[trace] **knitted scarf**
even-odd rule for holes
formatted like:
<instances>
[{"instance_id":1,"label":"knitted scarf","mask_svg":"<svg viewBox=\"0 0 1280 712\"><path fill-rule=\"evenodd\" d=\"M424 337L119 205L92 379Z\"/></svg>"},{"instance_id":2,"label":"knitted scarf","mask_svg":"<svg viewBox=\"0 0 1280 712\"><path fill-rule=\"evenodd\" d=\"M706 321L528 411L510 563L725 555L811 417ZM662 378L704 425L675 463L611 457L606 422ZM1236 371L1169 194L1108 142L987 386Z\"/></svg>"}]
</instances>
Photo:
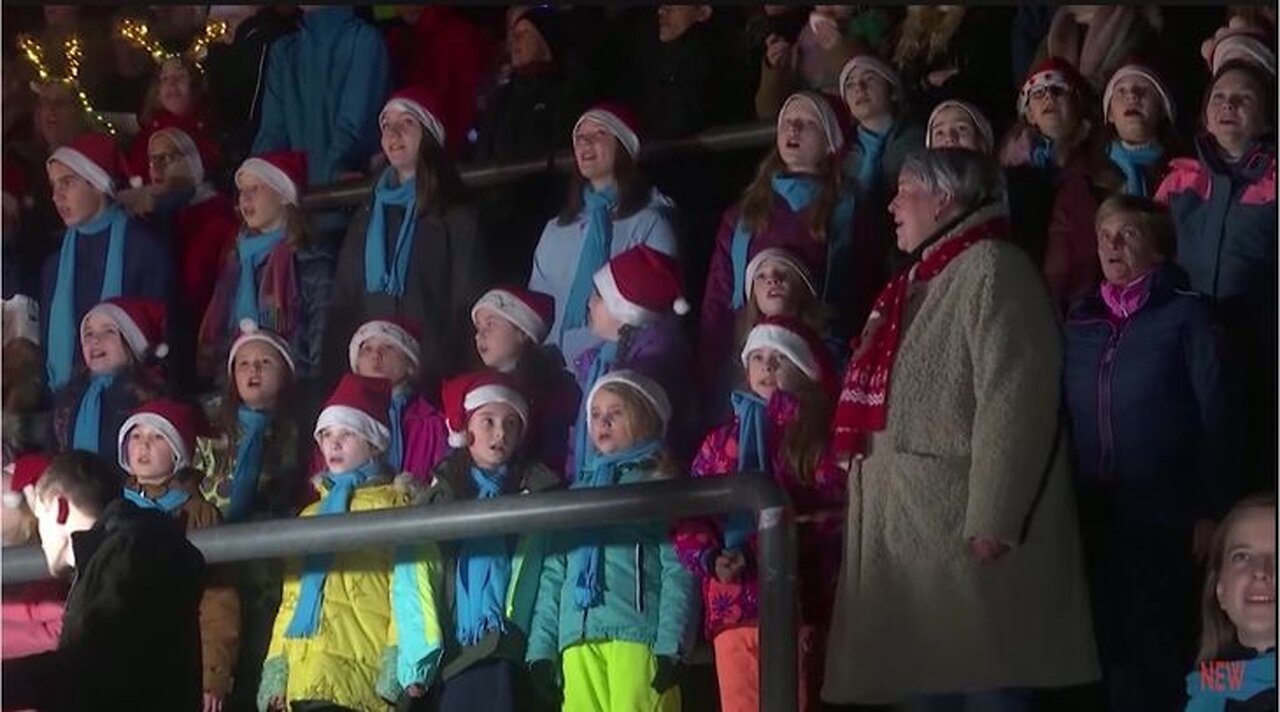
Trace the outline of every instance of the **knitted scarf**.
<instances>
[{"instance_id":1,"label":"knitted scarf","mask_svg":"<svg viewBox=\"0 0 1280 712\"><path fill-rule=\"evenodd\" d=\"M240 432L240 439L237 445L235 465L231 480L231 494L226 516L228 522L242 521L251 515L258 484L262 469L265 446L266 432L271 421L271 413L257 410L241 404L238 410L237 419Z\"/></svg>"},{"instance_id":2,"label":"knitted scarf","mask_svg":"<svg viewBox=\"0 0 1280 712\"><path fill-rule=\"evenodd\" d=\"M1150 189L1146 181L1145 169L1158 163L1164 155L1163 147L1157 142L1152 142L1144 146L1133 148L1128 147L1118 140L1113 140L1108 147L1108 157L1123 173L1126 179L1125 194L1135 196L1150 197Z\"/></svg>"},{"instance_id":3,"label":"knitted scarf","mask_svg":"<svg viewBox=\"0 0 1280 712\"><path fill-rule=\"evenodd\" d=\"M511 576L511 562L508 554L505 536L465 540L460 544L455 573L456 604L455 617L458 642L465 646L476 644L488 631L505 631L504 603ZM472 465L469 472L477 491L477 499L488 499L501 495L508 472L506 466L491 472Z\"/></svg>"},{"instance_id":4,"label":"knitted scarf","mask_svg":"<svg viewBox=\"0 0 1280 712\"><path fill-rule=\"evenodd\" d=\"M588 219L588 224L576 271L565 306L562 331L586 326L587 304L593 288L593 275L608 262L612 247L612 213L617 204L618 196L615 188L610 187L598 192L588 184L583 188L582 197Z\"/></svg>"},{"instance_id":5,"label":"knitted scarf","mask_svg":"<svg viewBox=\"0 0 1280 712\"><path fill-rule=\"evenodd\" d=\"M272 246L262 263L255 264L251 279L254 283L256 311L254 317L260 327L274 331L288 342L292 341L298 327L301 308L295 265L295 249L284 239ZM239 325L234 315L238 312L239 291L243 283L241 277L243 272L238 240L237 251L229 256L201 324L198 338L201 357L219 362L225 359L225 351Z\"/></svg>"},{"instance_id":6,"label":"knitted scarf","mask_svg":"<svg viewBox=\"0 0 1280 712\"><path fill-rule=\"evenodd\" d=\"M882 133L877 133L859 125L856 130L856 139L862 153L856 177L857 187L864 193L875 187L876 177L880 172L884 153L892 127Z\"/></svg>"},{"instance_id":7,"label":"knitted scarf","mask_svg":"<svg viewBox=\"0 0 1280 712\"><path fill-rule=\"evenodd\" d=\"M410 399L411 392L406 389L394 392L391 398L388 413L388 419L390 434L388 449L385 456L388 464L394 472L401 472L403 466L405 446L404 439L403 416L405 408Z\"/></svg>"},{"instance_id":8,"label":"knitted scarf","mask_svg":"<svg viewBox=\"0 0 1280 712\"><path fill-rule=\"evenodd\" d=\"M774 192L785 200L793 212L803 211L820 193L822 186L815 176L804 174L775 174L770 180ZM730 254L733 282L732 306L735 311L745 307L746 292L745 274L749 259L749 247L752 236L750 229L740 217L730 242Z\"/></svg>"},{"instance_id":9,"label":"knitted scarf","mask_svg":"<svg viewBox=\"0 0 1280 712\"><path fill-rule=\"evenodd\" d=\"M766 416L767 402L753 393L742 391L734 391L731 396L732 408L738 423L738 434L737 447L738 451L737 468L739 472L754 471L770 472L766 435ZM726 515L723 534L724 548L735 549L743 547L754 528L754 516L741 512Z\"/></svg>"},{"instance_id":10,"label":"knitted scarf","mask_svg":"<svg viewBox=\"0 0 1280 712\"><path fill-rule=\"evenodd\" d=\"M238 267L234 301L234 307L231 311L229 328L234 331L241 320L248 318L257 323L261 322L259 313L257 287L255 277L258 271L265 263L270 253L283 239L283 226L274 230L257 235L251 235L242 231L237 238L236 249Z\"/></svg>"},{"instance_id":11,"label":"knitted scarf","mask_svg":"<svg viewBox=\"0 0 1280 712\"><path fill-rule=\"evenodd\" d=\"M88 383L81 397L76 415L71 441L72 449L83 450L99 453L100 445L101 407L103 394L114 382L116 377L114 373L90 375Z\"/></svg>"},{"instance_id":12,"label":"knitted scarf","mask_svg":"<svg viewBox=\"0 0 1280 712\"><path fill-rule=\"evenodd\" d=\"M162 496L153 499L147 496L140 491L125 487L122 491L124 498L136 506L143 509L151 509L163 512L167 514L172 514L181 508L190 498L190 493L180 487L170 487Z\"/></svg>"},{"instance_id":13,"label":"knitted scarf","mask_svg":"<svg viewBox=\"0 0 1280 712\"><path fill-rule=\"evenodd\" d=\"M364 257L365 287L366 292L402 296L406 287L409 263L417 221L416 210L416 182L410 179L393 186L392 182L396 177L395 169L388 167L384 171L374 189L374 202L366 232ZM388 206L398 206L405 210L394 245L394 250L389 263L387 253L385 214Z\"/></svg>"},{"instance_id":14,"label":"knitted scarf","mask_svg":"<svg viewBox=\"0 0 1280 712\"><path fill-rule=\"evenodd\" d=\"M574 435L574 464L573 475L575 479L586 465L590 446L588 414L590 404L585 404L578 411ZM618 342L606 341L600 346L588 372L586 379L582 385L584 394L588 393L599 378L613 369L618 357Z\"/></svg>"},{"instance_id":15,"label":"knitted scarf","mask_svg":"<svg viewBox=\"0 0 1280 712\"><path fill-rule=\"evenodd\" d=\"M81 236L91 236L108 231L108 242L101 288L97 302L121 295L123 288L125 239L127 216L119 205L111 203L100 215L84 223L66 229L60 250L55 284L50 303L46 364L49 388L55 391L70 380L79 330L75 312L75 294L79 278L77 266L77 246Z\"/></svg>"}]
</instances>

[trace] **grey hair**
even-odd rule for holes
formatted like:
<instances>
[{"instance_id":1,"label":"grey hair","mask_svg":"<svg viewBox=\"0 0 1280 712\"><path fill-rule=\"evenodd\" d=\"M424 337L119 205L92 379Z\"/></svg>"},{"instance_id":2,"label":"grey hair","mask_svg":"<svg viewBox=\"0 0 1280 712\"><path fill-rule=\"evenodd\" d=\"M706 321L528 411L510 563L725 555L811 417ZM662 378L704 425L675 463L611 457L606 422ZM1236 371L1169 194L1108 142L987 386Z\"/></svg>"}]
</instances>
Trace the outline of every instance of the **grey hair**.
<instances>
[{"instance_id":1,"label":"grey hair","mask_svg":"<svg viewBox=\"0 0 1280 712\"><path fill-rule=\"evenodd\" d=\"M956 203L966 208L975 208L989 202L1003 202L1006 197L1006 183L1003 171L991 156L963 148L949 147L915 151L906 158L899 175L911 175L921 182L929 193L949 195Z\"/></svg>"}]
</instances>

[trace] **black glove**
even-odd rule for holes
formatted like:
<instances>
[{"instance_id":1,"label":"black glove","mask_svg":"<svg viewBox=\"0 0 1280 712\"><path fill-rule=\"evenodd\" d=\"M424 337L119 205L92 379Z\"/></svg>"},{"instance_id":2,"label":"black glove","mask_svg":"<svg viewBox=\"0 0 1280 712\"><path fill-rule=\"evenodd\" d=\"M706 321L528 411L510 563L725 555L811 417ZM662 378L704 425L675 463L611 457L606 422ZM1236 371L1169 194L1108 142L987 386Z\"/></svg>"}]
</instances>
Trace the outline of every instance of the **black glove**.
<instances>
[{"instance_id":1,"label":"black glove","mask_svg":"<svg viewBox=\"0 0 1280 712\"><path fill-rule=\"evenodd\" d=\"M671 656L658 655L656 659L656 670L651 685L654 691L661 695L678 684L683 673L683 667L678 658Z\"/></svg>"},{"instance_id":2,"label":"black glove","mask_svg":"<svg viewBox=\"0 0 1280 712\"><path fill-rule=\"evenodd\" d=\"M536 695L551 708L559 709L562 703L562 693L559 682L556 663L550 660L539 660L531 663L528 668L530 683Z\"/></svg>"}]
</instances>

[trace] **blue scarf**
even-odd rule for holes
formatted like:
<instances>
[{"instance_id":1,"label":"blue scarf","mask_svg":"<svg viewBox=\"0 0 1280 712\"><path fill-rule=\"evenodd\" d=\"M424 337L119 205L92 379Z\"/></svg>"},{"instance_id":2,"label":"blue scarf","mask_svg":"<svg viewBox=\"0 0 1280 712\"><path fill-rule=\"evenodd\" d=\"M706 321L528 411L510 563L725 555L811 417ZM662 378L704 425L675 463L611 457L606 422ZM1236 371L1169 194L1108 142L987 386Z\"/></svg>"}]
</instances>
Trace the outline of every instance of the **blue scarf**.
<instances>
[{"instance_id":1,"label":"blue scarf","mask_svg":"<svg viewBox=\"0 0 1280 712\"><path fill-rule=\"evenodd\" d=\"M1152 142L1145 146L1134 148L1126 147L1120 140L1113 140L1108 149L1108 156L1123 173L1126 179L1125 194L1133 196L1150 197L1149 187L1146 182L1145 169L1158 163L1164 154L1163 147L1157 142Z\"/></svg>"},{"instance_id":2,"label":"blue scarf","mask_svg":"<svg viewBox=\"0 0 1280 712\"><path fill-rule=\"evenodd\" d=\"M256 271L262 267L271 251L279 244L283 237L283 227L258 235L250 235L242 231L237 238L238 273L233 306L230 318L230 327L233 334L241 320L249 318L258 323L264 322L259 313Z\"/></svg>"},{"instance_id":3,"label":"blue scarf","mask_svg":"<svg viewBox=\"0 0 1280 712\"><path fill-rule=\"evenodd\" d=\"M404 447L403 424L403 413L411 395L408 389L392 394L388 414L390 434L389 446L385 456L388 464L394 472L400 473L403 463Z\"/></svg>"},{"instance_id":4,"label":"blue scarf","mask_svg":"<svg viewBox=\"0 0 1280 712\"><path fill-rule=\"evenodd\" d=\"M578 609L584 610L600 605L603 599L603 547L598 543L583 543L574 549L570 556L568 575L575 585L574 604ZM660 451L662 444L657 440L647 440L636 444L629 448L609 455L593 454L586 468L571 485L572 489L608 487L617 484L621 465L635 463L651 457Z\"/></svg>"},{"instance_id":5,"label":"blue scarf","mask_svg":"<svg viewBox=\"0 0 1280 712\"><path fill-rule=\"evenodd\" d=\"M333 562L334 555L330 553L305 556L299 595L294 612L285 632L285 637L290 639L309 638L315 634L318 628L323 600L323 591L328 571ZM380 472L379 460L371 459L355 470L342 473L331 473L326 476L330 488L317 510L317 515L332 515L348 511L355 488Z\"/></svg>"},{"instance_id":6,"label":"blue scarf","mask_svg":"<svg viewBox=\"0 0 1280 712\"><path fill-rule=\"evenodd\" d=\"M365 270L365 289L367 293L379 293L397 296L403 295L407 282L409 260L413 245L413 237L416 227L416 182L412 179L404 181L393 187L391 183L396 177L395 169L387 167L374 188L374 203L366 232L364 260ZM389 264L386 253L385 214L388 205L404 207L404 215L395 244L394 253Z\"/></svg>"},{"instance_id":7,"label":"blue scarf","mask_svg":"<svg viewBox=\"0 0 1280 712\"><path fill-rule=\"evenodd\" d=\"M501 536L465 540L460 544L455 573L455 617L458 642L465 646L474 645L490 630L505 631L504 605L511 576L511 562L507 552L506 538ZM474 465L470 468L470 476L477 490L477 499L488 499L501 495L508 472L505 466L493 472L487 472Z\"/></svg>"},{"instance_id":8,"label":"blue scarf","mask_svg":"<svg viewBox=\"0 0 1280 712\"><path fill-rule=\"evenodd\" d=\"M589 404L579 409L574 436L575 441L573 474L575 479L585 466L590 448L588 412ZM583 385L583 394L589 393L591 389L599 378L610 371L617 360L618 352L618 343L606 341L599 348L597 355L590 368L586 379Z\"/></svg>"},{"instance_id":9,"label":"blue scarf","mask_svg":"<svg viewBox=\"0 0 1280 712\"><path fill-rule=\"evenodd\" d=\"M271 420L271 413L257 410L241 405L238 410L237 419L241 434L237 447L235 468L232 474L230 502L226 514L227 521L232 522L244 520L251 514L262 466L265 447L265 435Z\"/></svg>"},{"instance_id":10,"label":"blue scarf","mask_svg":"<svg viewBox=\"0 0 1280 712\"><path fill-rule=\"evenodd\" d=\"M860 125L856 128L856 137L862 154L855 179L860 190L865 192L874 188L876 184L876 177L880 172L883 158L889 135L892 131L892 127L883 133L876 133Z\"/></svg>"},{"instance_id":11,"label":"blue scarf","mask_svg":"<svg viewBox=\"0 0 1280 712\"><path fill-rule=\"evenodd\" d=\"M1049 138L1042 136L1038 136L1033 139L1029 156L1030 164L1037 168L1049 170L1056 170L1057 166L1054 146L1054 142Z\"/></svg>"},{"instance_id":12,"label":"blue scarf","mask_svg":"<svg viewBox=\"0 0 1280 712\"><path fill-rule=\"evenodd\" d=\"M85 223L66 229L60 250L56 280L50 306L47 345L47 369L49 388L55 391L70 380L79 330L75 313L75 293L78 279L76 259L78 239L82 236L90 236L109 230L108 244L100 294L97 302L121 295L123 288L125 239L127 216L117 204L112 203L100 215Z\"/></svg>"},{"instance_id":13,"label":"blue scarf","mask_svg":"<svg viewBox=\"0 0 1280 712\"><path fill-rule=\"evenodd\" d=\"M163 512L167 514L172 514L183 506L190 498L190 493L179 487L170 487L161 497L154 499L149 498L140 492L126 487L122 491L125 499L142 509L151 509Z\"/></svg>"},{"instance_id":14,"label":"blue scarf","mask_svg":"<svg viewBox=\"0 0 1280 712\"><path fill-rule=\"evenodd\" d=\"M822 186L815 176L803 174L775 174L770 181L774 192L785 200L793 212L798 212L806 208L817 196L821 191ZM748 262L749 245L752 235L744 221L740 217L730 243L731 267L733 271L734 285L731 304L735 311L745 306L745 275Z\"/></svg>"},{"instance_id":15,"label":"blue scarf","mask_svg":"<svg viewBox=\"0 0 1280 712\"><path fill-rule=\"evenodd\" d=\"M1245 701L1267 690L1273 690L1276 686L1276 654L1274 650L1250 659L1235 661L1211 661L1204 663L1207 676L1202 678L1199 666L1186 677L1186 689L1189 699L1185 712L1223 712L1228 700ZM1215 663L1222 668L1221 677L1216 676L1219 670Z\"/></svg>"},{"instance_id":16,"label":"blue scarf","mask_svg":"<svg viewBox=\"0 0 1280 712\"><path fill-rule=\"evenodd\" d=\"M592 291L594 274L606 264L611 253L612 233L612 211L617 203L617 191L611 187L598 192L589 185L583 187L582 197L588 219L587 229L575 275L565 306L562 331L586 326L587 320L587 303Z\"/></svg>"},{"instance_id":17,"label":"blue scarf","mask_svg":"<svg viewBox=\"0 0 1280 712\"><path fill-rule=\"evenodd\" d=\"M114 382L116 377L114 373L91 375L87 386L81 397L75 420L71 441L73 449L82 450L99 453L100 445L101 407L103 394Z\"/></svg>"},{"instance_id":18,"label":"blue scarf","mask_svg":"<svg viewBox=\"0 0 1280 712\"><path fill-rule=\"evenodd\" d=\"M738 455L737 468L739 472L752 471L769 472L765 424L767 402L753 393L742 391L734 391L731 396L732 407L738 422ZM754 528L754 517L741 511L726 515L723 536L724 548L735 549L743 547Z\"/></svg>"}]
</instances>

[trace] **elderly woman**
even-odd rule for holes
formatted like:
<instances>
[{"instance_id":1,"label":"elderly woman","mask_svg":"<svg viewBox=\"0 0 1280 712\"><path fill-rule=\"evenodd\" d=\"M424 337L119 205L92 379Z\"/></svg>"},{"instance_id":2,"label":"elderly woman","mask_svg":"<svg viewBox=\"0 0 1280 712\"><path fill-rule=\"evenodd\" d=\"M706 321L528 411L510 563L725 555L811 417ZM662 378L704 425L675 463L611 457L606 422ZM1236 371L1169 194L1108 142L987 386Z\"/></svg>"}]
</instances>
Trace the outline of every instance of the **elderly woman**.
<instances>
[{"instance_id":1,"label":"elderly woman","mask_svg":"<svg viewBox=\"0 0 1280 712\"><path fill-rule=\"evenodd\" d=\"M847 369L834 423L832 446L839 461L851 464L846 542L828 650L824 699L837 703L879 704L910 701L926 709L1025 709L1031 688L1076 685L1098 677L1064 440L1058 414L1061 343L1051 303L1033 262L1007 241L1002 174L990 157L964 149L936 149L912 155L903 165L892 209L899 248L910 255L909 265L882 290Z\"/></svg>"},{"instance_id":2,"label":"elderly woman","mask_svg":"<svg viewBox=\"0 0 1280 712\"><path fill-rule=\"evenodd\" d=\"M1194 654L1196 573L1193 549L1201 556L1214 523L1234 501L1232 449L1225 444L1228 412L1219 343L1205 299L1186 290L1187 274L1171 261L1175 230L1165 208L1142 198L1115 196L1102 203L1096 216L1098 256L1104 276L1101 286L1072 306L1066 326L1065 392L1074 436L1082 529L1101 654L1112 710L1175 709L1183 699L1184 680L1176 674Z\"/></svg>"}]
</instances>

